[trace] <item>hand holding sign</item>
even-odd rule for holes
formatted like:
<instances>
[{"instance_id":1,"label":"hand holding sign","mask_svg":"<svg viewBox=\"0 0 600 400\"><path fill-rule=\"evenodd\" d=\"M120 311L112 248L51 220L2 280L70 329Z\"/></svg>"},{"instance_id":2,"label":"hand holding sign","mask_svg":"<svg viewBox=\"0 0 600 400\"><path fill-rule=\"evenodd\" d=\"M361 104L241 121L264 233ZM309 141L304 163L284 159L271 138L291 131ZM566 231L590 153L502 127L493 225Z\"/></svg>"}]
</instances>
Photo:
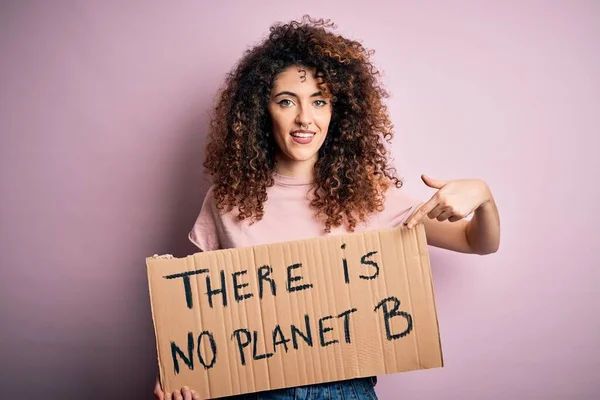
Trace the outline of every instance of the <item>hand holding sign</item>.
<instances>
[{"instance_id":1,"label":"hand holding sign","mask_svg":"<svg viewBox=\"0 0 600 400\"><path fill-rule=\"evenodd\" d=\"M456 222L466 217L483 204L491 199L490 191L486 183L481 180L473 179L467 179L448 181L441 181L422 175L421 177L424 183L431 188L438 189L428 202L421 205L407 220L406 225L411 228L420 222L425 216L440 221L445 221Z\"/></svg>"},{"instance_id":2,"label":"hand holding sign","mask_svg":"<svg viewBox=\"0 0 600 400\"><path fill-rule=\"evenodd\" d=\"M157 378L154 391L155 397L159 400L200 400L200 396L194 390L190 390L189 388L184 386L181 390L177 390L172 393L164 393L163 391L158 376Z\"/></svg>"}]
</instances>

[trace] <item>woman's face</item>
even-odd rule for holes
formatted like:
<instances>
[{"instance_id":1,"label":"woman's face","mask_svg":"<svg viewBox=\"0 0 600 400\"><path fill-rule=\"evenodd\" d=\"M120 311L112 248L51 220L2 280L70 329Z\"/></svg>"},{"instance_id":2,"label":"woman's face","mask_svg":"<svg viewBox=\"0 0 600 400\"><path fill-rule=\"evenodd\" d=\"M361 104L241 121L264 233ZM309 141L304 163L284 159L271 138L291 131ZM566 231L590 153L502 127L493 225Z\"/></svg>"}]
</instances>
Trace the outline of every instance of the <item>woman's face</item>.
<instances>
[{"instance_id":1,"label":"woman's face","mask_svg":"<svg viewBox=\"0 0 600 400\"><path fill-rule=\"evenodd\" d=\"M320 82L313 77L314 71L298 66L291 66L284 70L276 78L271 93L268 109L271 117L273 134L278 147L278 162L289 164L302 163L308 162L314 165L318 156L318 152L326 137L332 113L332 107L328 98L324 97L317 85Z\"/></svg>"}]
</instances>

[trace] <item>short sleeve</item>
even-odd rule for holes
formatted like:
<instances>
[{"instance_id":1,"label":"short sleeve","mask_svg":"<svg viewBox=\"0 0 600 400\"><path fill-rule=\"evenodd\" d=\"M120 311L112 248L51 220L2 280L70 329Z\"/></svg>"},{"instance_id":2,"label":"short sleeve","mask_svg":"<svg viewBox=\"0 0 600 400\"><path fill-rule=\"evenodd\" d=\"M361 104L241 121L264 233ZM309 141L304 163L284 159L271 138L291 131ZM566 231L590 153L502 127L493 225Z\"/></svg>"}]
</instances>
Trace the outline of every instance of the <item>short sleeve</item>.
<instances>
[{"instance_id":1,"label":"short sleeve","mask_svg":"<svg viewBox=\"0 0 600 400\"><path fill-rule=\"evenodd\" d=\"M422 202L408 193L404 188L398 188L393 186L386 192L385 207L384 211L380 215L380 224L386 227L396 227L402 225L409 218Z\"/></svg>"},{"instance_id":2,"label":"short sleeve","mask_svg":"<svg viewBox=\"0 0 600 400\"><path fill-rule=\"evenodd\" d=\"M211 251L219 249L220 245L218 223L219 223L218 218L219 214L214 200L213 187L211 187L206 194L201 210L193 227L188 236L190 241L203 251Z\"/></svg>"}]
</instances>

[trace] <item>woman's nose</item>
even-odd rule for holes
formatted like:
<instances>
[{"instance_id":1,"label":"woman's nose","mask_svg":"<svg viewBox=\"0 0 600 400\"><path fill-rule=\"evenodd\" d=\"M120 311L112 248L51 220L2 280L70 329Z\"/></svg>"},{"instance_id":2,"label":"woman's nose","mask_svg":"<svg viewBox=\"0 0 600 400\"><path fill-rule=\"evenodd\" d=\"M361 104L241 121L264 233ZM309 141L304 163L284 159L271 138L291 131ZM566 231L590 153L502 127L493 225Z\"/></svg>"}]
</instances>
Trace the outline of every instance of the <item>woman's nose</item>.
<instances>
[{"instance_id":1,"label":"woman's nose","mask_svg":"<svg viewBox=\"0 0 600 400\"><path fill-rule=\"evenodd\" d=\"M305 126L310 125L312 121L312 117L309 111L303 108L299 111L299 112L296 118L296 122L298 125Z\"/></svg>"}]
</instances>

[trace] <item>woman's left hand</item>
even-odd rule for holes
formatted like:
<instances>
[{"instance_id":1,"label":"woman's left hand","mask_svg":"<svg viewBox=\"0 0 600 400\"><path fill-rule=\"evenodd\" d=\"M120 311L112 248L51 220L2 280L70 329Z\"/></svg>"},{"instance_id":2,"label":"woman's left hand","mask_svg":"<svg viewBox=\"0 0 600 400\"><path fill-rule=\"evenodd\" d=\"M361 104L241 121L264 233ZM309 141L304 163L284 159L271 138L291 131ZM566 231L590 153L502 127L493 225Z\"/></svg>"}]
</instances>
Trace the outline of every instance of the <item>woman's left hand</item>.
<instances>
[{"instance_id":1,"label":"woman's left hand","mask_svg":"<svg viewBox=\"0 0 600 400\"><path fill-rule=\"evenodd\" d=\"M491 200L491 193L489 187L484 181L476 179L466 179L447 181L441 181L422 175L421 177L424 183L431 188L438 189L428 202L423 204L407 219L406 224L409 229L419 223L425 216L440 221L446 221L455 222L461 220L486 203Z\"/></svg>"}]
</instances>

